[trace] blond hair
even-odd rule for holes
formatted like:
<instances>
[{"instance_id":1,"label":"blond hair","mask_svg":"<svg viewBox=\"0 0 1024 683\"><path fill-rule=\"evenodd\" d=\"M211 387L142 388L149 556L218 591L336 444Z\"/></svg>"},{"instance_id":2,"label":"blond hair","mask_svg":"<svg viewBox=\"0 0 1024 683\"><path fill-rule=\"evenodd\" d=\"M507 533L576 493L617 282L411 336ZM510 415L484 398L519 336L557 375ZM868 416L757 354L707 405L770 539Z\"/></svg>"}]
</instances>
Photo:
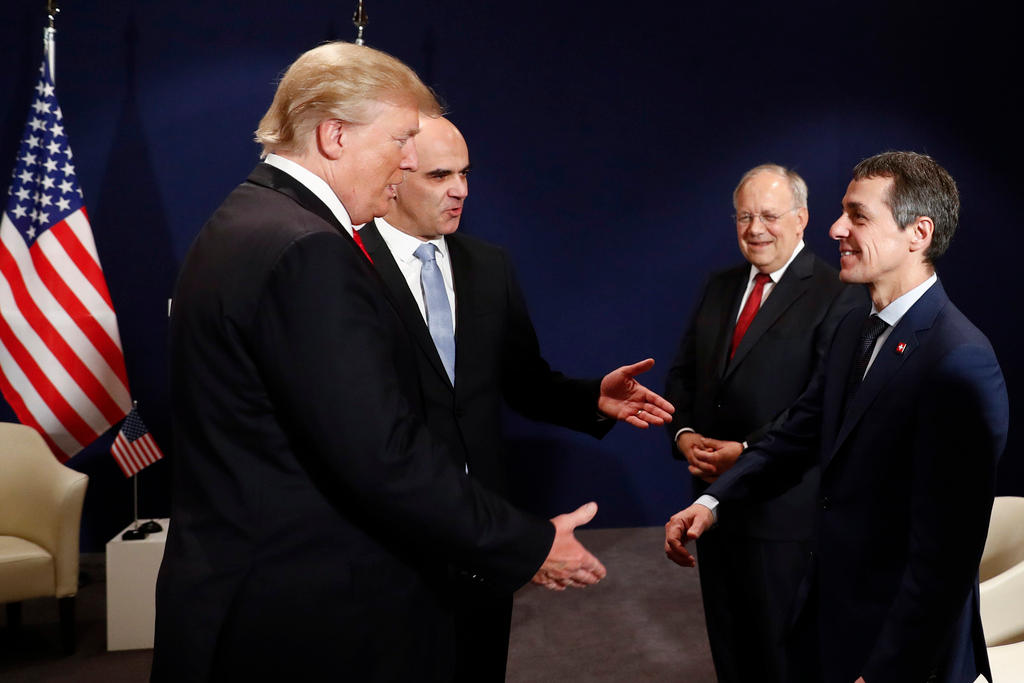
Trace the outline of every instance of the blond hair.
<instances>
[{"instance_id":1,"label":"blond hair","mask_svg":"<svg viewBox=\"0 0 1024 683\"><path fill-rule=\"evenodd\" d=\"M311 133L322 120L333 119L359 124L371 121L373 105L380 102L396 104L414 103L427 116L438 116L441 109L433 93L419 78L411 68L392 56L372 48L339 41L323 44L304 53L289 67L280 80L273 101L255 132L255 140L263 146L263 155L274 152L296 153L304 150Z\"/></svg>"}]
</instances>

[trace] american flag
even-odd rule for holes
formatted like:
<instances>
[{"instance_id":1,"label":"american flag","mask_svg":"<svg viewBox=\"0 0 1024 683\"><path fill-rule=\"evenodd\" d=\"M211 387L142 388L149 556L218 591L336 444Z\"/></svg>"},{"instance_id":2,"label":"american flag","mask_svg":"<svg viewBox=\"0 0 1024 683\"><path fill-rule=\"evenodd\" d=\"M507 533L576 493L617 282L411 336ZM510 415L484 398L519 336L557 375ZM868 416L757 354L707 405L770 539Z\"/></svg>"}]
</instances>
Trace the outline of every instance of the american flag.
<instances>
[{"instance_id":1,"label":"american flag","mask_svg":"<svg viewBox=\"0 0 1024 683\"><path fill-rule=\"evenodd\" d=\"M100 265L83 199L76 177L48 58L53 45L50 38L30 109L0 225L0 390L20 421L39 430L61 462L78 452L125 416L132 405L115 313Z\"/></svg>"},{"instance_id":2,"label":"american flag","mask_svg":"<svg viewBox=\"0 0 1024 683\"><path fill-rule=\"evenodd\" d=\"M122 425L120 430L112 445L111 452L117 462L127 477L132 476L140 470L162 458L163 454L140 417L136 409L132 408Z\"/></svg>"}]
</instances>

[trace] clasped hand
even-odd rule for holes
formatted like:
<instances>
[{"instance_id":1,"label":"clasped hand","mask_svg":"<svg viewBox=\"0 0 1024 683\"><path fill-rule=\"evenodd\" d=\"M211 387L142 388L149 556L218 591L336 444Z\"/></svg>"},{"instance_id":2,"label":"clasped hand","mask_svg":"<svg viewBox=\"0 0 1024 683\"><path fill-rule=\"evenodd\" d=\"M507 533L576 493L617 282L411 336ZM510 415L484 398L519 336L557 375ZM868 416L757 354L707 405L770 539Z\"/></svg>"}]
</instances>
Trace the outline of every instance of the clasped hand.
<instances>
[{"instance_id":1,"label":"clasped hand","mask_svg":"<svg viewBox=\"0 0 1024 683\"><path fill-rule=\"evenodd\" d=\"M677 447L687 460L689 473L709 483L733 466L743 451L743 445L735 441L724 441L707 437L694 432L683 432L677 439Z\"/></svg>"}]
</instances>

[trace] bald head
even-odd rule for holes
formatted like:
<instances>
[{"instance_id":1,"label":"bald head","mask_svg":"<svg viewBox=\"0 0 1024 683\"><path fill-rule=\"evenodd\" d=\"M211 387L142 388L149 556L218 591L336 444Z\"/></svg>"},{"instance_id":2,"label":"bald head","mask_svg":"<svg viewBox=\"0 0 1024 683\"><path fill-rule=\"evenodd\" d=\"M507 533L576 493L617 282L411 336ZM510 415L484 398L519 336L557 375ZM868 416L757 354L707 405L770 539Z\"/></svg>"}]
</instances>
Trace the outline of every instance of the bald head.
<instances>
[{"instance_id":1,"label":"bald head","mask_svg":"<svg viewBox=\"0 0 1024 683\"><path fill-rule=\"evenodd\" d=\"M464 202L468 194L467 176L469 171L468 147L459 130L448 120L441 117L433 118L422 116L420 122L420 131L415 140L418 157L418 170L406 174L404 182L397 186L397 196L385 218L393 226L424 241L455 232L459 226Z\"/></svg>"}]
</instances>

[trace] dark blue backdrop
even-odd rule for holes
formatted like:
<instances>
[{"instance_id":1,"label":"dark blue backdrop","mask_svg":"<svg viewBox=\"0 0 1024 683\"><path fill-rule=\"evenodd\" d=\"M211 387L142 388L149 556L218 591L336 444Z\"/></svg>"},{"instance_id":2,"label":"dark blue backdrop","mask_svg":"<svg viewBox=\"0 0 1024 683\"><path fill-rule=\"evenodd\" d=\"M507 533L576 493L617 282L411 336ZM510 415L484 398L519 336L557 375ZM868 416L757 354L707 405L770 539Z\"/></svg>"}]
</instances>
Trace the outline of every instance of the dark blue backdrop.
<instances>
[{"instance_id":1,"label":"dark blue backdrop","mask_svg":"<svg viewBox=\"0 0 1024 683\"><path fill-rule=\"evenodd\" d=\"M1013 426L999 481L1000 493L1024 494L1024 467L1016 452L1021 416L1014 399L1022 364L1013 344L1022 286L1014 274L1021 143L1017 114L1007 101L1005 75L1015 80L1022 63L1016 49L1018 17L961 5L944 9L906 2L724 3L465 3L448 0L368 0L368 43L406 60L440 93L470 143L474 174L464 230L508 247L515 259L548 360L570 374L595 375L650 354L659 364L644 380L658 389L706 273L739 258L729 216L731 189L744 169L769 160L796 167L811 186L808 244L835 263L835 249L826 235L855 162L888 147L926 151L941 161L960 183L963 203L961 230L939 271L953 299L990 336L1000 356L1010 389ZM258 159L251 132L271 99L276 77L299 53L325 39L354 37L350 21L355 2L300 0L290 3L107 0L102 3L68 3L58 21L57 84L70 142L120 325L131 385L145 419L170 455L165 347L167 299L183 254L206 217ZM513 472L519 502L548 516L595 498L602 506L596 526L659 524L691 498L684 469L669 458L665 433L618 427L601 442L509 417L509 430L517 455ZM42 52L43 0L7 2L0 32L0 173L13 162ZM82 548L96 549L131 518L130 488L108 454L110 435L70 462L90 475ZM167 514L169 462L161 462L141 475L144 514Z\"/></svg>"}]
</instances>

